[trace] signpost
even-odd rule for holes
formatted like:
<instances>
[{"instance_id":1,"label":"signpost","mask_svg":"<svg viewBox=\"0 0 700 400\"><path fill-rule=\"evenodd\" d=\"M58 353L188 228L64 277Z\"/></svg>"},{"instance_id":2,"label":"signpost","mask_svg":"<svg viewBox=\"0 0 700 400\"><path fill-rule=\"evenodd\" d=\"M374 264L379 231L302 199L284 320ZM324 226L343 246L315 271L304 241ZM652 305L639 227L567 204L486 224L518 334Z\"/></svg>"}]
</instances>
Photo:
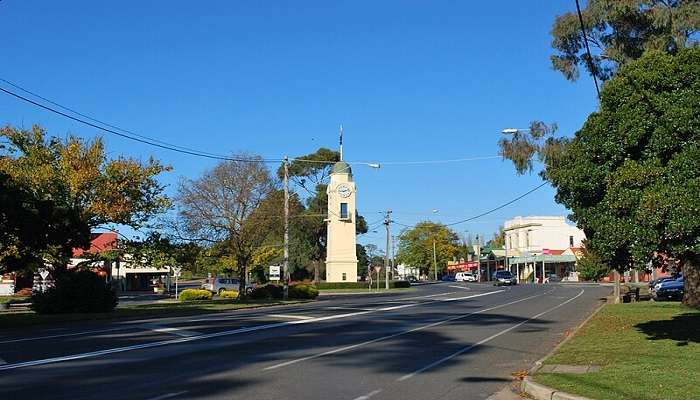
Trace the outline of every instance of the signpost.
<instances>
[{"instance_id":1,"label":"signpost","mask_svg":"<svg viewBox=\"0 0 700 400\"><path fill-rule=\"evenodd\" d=\"M280 266L270 266L269 269L269 280L272 281L279 281L280 279L280 270L281 270Z\"/></svg>"},{"instance_id":2,"label":"signpost","mask_svg":"<svg viewBox=\"0 0 700 400\"><path fill-rule=\"evenodd\" d=\"M39 272L39 276L40 275L42 279L41 290L43 292L45 292L47 288L46 280L49 275L49 271L45 269L41 269Z\"/></svg>"},{"instance_id":3,"label":"signpost","mask_svg":"<svg viewBox=\"0 0 700 400\"><path fill-rule=\"evenodd\" d=\"M180 277L181 273L181 267L177 266L175 267L173 267L173 274L175 278L175 298L178 299L178 278Z\"/></svg>"}]
</instances>

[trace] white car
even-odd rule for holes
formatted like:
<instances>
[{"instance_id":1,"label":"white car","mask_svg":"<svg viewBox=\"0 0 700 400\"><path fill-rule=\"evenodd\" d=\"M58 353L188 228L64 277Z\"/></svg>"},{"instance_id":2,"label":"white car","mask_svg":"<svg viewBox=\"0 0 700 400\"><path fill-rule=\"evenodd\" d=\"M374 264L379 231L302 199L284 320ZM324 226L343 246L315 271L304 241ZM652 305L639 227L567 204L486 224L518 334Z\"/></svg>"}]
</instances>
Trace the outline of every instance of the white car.
<instances>
[{"instance_id":1,"label":"white car","mask_svg":"<svg viewBox=\"0 0 700 400\"><path fill-rule=\"evenodd\" d=\"M238 278L216 277L210 277L212 278L207 278L201 286L202 289L210 291L214 293L220 294L225 290L233 290L238 291L240 282ZM257 285L249 283L246 286L246 292L250 293Z\"/></svg>"},{"instance_id":2,"label":"white car","mask_svg":"<svg viewBox=\"0 0 700 400\"><path fill-rule=\"evenodd\" d=\"M455 281L466 282L477 282L477 276L469 272L457 272L455 276Z\"/></svg>"}]
</instances>

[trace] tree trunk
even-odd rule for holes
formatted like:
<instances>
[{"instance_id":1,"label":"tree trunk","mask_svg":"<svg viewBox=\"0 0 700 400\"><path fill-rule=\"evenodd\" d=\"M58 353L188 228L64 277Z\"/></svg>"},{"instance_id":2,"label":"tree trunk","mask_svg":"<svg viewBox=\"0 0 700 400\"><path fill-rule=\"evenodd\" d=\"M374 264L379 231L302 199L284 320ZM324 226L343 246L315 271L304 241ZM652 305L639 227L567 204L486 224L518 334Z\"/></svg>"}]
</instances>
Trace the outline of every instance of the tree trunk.
<instances>
[{"instance_id":1,"label":"tree trunk","mask_svg":"<svg viewBox=\"0 0 700 400\"><path fill-rule=\"evenodd\" d=\"M683 265L684 287L684 296L682 302L685 306L696 308L700 308L700 257L696 256L695 257L691 257L685 261Z\"/></svg>"},{"instance_id":2,"label":"tree trunk","mask_svg":"<svg viewBox=\"0 0 700 400\"><path fill-rule=\"evenodd\" d=\"M315 260L313 261L314 269L314 280L315 284L319 284L320 282L320 265L319 267L320 262L319 260Z\"/></svg>"}]
</instances>

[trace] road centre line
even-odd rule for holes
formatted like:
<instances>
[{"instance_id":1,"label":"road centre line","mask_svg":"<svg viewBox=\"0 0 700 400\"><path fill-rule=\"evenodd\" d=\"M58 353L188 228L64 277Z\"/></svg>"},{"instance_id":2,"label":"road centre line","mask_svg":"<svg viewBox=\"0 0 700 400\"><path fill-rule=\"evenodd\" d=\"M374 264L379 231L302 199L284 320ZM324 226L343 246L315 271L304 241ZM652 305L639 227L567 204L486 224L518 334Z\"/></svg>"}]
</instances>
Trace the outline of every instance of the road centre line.
<instances>
[{"instance_id":1,"label":"road centre line","mask_svg":"<svg viewBox=\"0 0 700 400\"><path fill-rule=\"evenodd\" d=\"M112 354L159 347L208 339L228 336L295 325L341 319L383 311L387 311L430 304L436 302L455 301L484 296L503 292L503 290L498 290L474 295L455 298L434 300L429 302L419 303L414 303L398 306L380 308L373 311L361 311L302 320L290 321L246 327L212 333L180 338L106 349L96 351L29 361L0 365L0 371L17 369L21 368L51 364L61 362L77 360L102 356Z\"/></svg>"},{"instance_id":2,"label":"road centre line","mask_svg":"<svg viewBox=\"0 0 700 400\"><path fill-rule=\"evenodd\" d=\"M400 382L410 379L416 375L426 371L451 359L467 352L494 339L515 329L539 317L557 309L580 297L584 293L584 289L580 289L582 290L575 296L559 304L533 316L528 319L496 333L469 346L463 348L451 354L425 366L415 371L398 378L397 381Z\"/></svg>"},{"instance_id":3,"label":"road centre line","mask_svg":"<svg viewBox=\"0 0 700 400\"><path fill-rule=\"evenodd\" d=\"M378 394L383 390L379 389L377 390L375 390L365 395L355 398L354 400L367 400L374 396Z\"/></svg>"},{"instance_id":4,"label":"road centre line","mask_svg":"<svg viewBox=\"0 0 700 400\"><path fill-rule=\"evenodd\" d=\"M310 360L350 350L365 346L390 339L407 334L423 330L448 323L457 320L469 317L473 315L483 313L514 304L551 293L553 290L548 291L548 292L527 297L517 300L469 313L456 316L422 326L384 336L367 341L334 349L313 355L299 358L270 366L262 369L263 371L267 371L276 369L301 362Z\"/></svg>"},{"instance_id":5,"label":"road centre line","mask_svg":"<svg viewBox=\"0 0 700 400\"><path fill-rule=\"evenodd\" d=\"M149 400L163 400L175 397L188 392L187 390L183 391L164 394L159 396L148 399Z\"/></svg>"},{"instance_id":6,"label":"road centre line","mask_svg":"<svg viewBox=\"0 0 700 400\"><path fill-rule=\"evenodd\" d=\"M314 317L298 315L284 314L269 314L266 316L276 318L282 318L297 319L304 320L313 319Z\"/></svg>"}]
</instances>

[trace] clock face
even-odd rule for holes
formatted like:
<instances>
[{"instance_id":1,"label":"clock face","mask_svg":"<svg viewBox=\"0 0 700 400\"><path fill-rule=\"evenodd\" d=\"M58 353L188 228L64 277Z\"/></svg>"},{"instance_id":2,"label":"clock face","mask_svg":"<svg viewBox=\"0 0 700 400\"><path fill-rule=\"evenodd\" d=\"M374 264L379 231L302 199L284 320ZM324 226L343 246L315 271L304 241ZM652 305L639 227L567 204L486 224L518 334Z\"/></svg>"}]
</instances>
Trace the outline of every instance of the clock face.
<instances>
[{"instance_id":1,"label":"clock face","mask_svg":"<svg viewBox=\"0 0 700 400\"><path fill-rule=\"evenodd\" d=\"M341 197L346 198L350 196L352 192L352 190L348 185L342 184L338 186L336 190Z\"/></svg>"}]
</instances>

